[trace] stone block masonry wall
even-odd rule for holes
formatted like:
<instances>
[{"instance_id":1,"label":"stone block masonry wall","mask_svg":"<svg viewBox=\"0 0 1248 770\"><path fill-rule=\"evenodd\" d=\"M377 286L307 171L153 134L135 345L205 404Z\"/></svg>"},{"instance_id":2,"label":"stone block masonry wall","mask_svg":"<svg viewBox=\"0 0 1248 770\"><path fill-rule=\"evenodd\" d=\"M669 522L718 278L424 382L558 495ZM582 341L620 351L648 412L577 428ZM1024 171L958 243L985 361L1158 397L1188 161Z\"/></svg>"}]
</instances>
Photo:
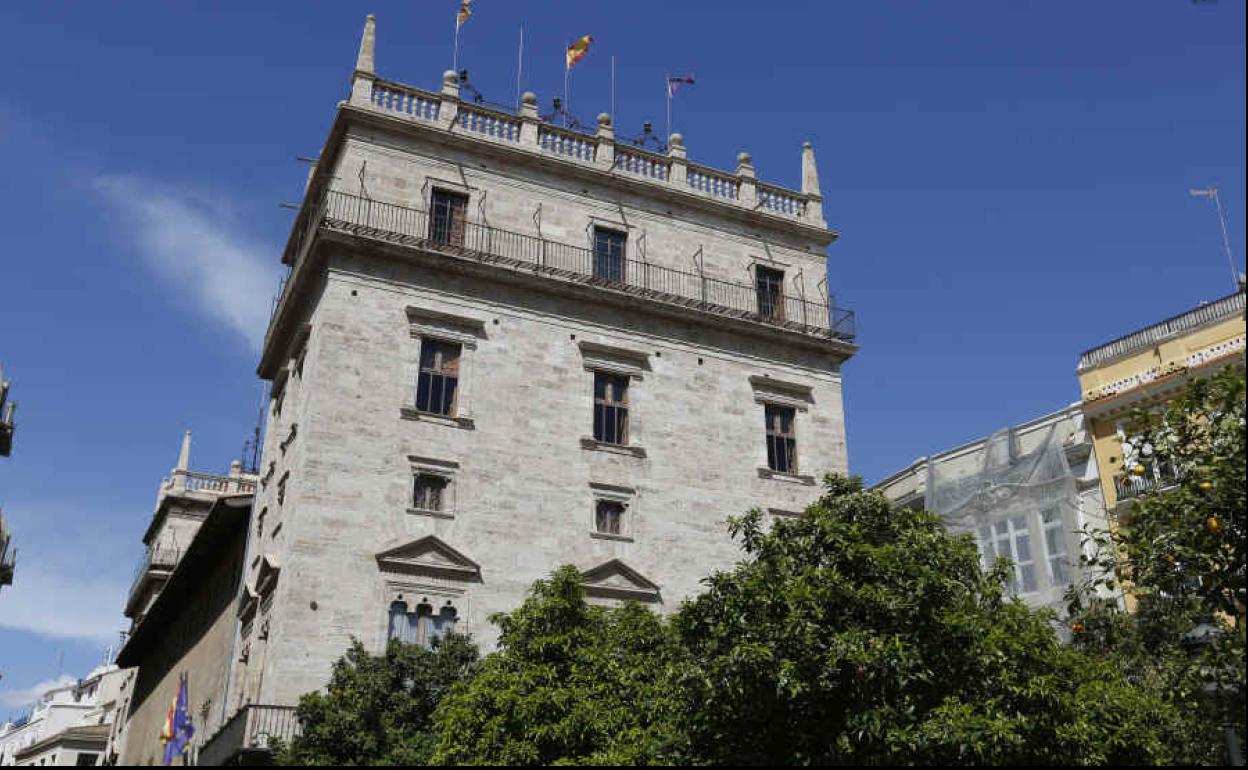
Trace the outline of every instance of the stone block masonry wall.
<instances>
[{"instance_id":1,"label":"stone block masonry wall","mask_svg":"<svg viewBox=\"0 0 1248 770\"><path fill-rule=\"evenodd\" d=\"M353 635L376 650L384 644L389 606L396 583L454 598L462 627L488 647L495 638L486 616L516 607L531 583L565 562L587 570L617 557L659 586L665 611L699 588L698 580L738 557L723 521L754 506L797 512L818 495L818 484L759 476L767 465L763 413L753 376L810 386L809 405L797 417L800 474L847 470L839 375L817 348L782 346L705 326L647 315L642 309L595 306L582 300L345 251L331 257L327 284L313 317L303 373L298 437L287 451L289 474L279 533L251 552L273 551L282 571L273 601L263 685L252 696L256 702L293 704L299 693L319 687ZM412 404L419 345L409 307L478 321L480 332L462 367L460 412L472 426L404 417L402 406ZM592 380L583 343L638 352L645 359L640 378L630 386L631 443L644 449L644 457L583 447L582 439L592 434ZM432 534L480 566L479 580L385 574L376 555ZM446 463L453 469L454 501L450 519L410 513L413 458ZM604 486L624 490L629 503L625 540L591 536L594 494Z\"/></svg>"}]
</instances>

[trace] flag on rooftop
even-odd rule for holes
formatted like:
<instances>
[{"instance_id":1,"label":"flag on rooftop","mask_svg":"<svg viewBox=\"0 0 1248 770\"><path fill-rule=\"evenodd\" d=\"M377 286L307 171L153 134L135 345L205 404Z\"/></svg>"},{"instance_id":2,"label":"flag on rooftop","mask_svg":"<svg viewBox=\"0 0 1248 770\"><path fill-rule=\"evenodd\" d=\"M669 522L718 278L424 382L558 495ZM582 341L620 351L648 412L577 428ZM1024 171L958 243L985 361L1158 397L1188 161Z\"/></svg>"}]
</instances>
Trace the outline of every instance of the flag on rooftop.
<instances>
[{"instance_id":1,"label":"flag on rooftop","mask_svg":"<svg viewBox=\"0 0 1248 770\"><path fill-rule=\"evenodd\" d=\"M472 15L470 8L471 0L461 0L461 6L457 16L457 27L465 23Z\"/></svg>"},{"instance_id":2,"label":"flag on rooftop","mask_svg":"<svg viewBox=\"0 0 1248 770\"><path fill-rule=\"evenodd\" d=\"M686 74L684 75L672 75L667 77L669 95L674 95L679 89L681 85L694 85L694 78L693 74Z\"/></svg>"},{"instance_id":3,"label":"flag on rooftop","mask_svg":"<svg viewBox=\"0 0 1248 770\"><path fill-rule=\"evenodd\" d=\"M590 45L592 41L592 36L586 35L569 45L566 53L567 69L569 70L587 54Z\"/></svg>"}]
</instances>

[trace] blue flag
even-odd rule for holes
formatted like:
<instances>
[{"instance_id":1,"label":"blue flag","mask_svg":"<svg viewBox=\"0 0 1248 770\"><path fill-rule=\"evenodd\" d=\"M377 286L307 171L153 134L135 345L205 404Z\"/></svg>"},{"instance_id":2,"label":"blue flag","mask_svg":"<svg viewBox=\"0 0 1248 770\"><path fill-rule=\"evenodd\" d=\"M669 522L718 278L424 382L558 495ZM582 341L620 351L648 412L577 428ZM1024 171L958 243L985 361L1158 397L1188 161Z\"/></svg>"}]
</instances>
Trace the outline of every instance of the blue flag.
<instances>
[{"instance_id":1,"label":"blue flag","mask_svg":"<svg viewBox=\"0 0 1248 770\"><path fill-rule=\"evenodd\" d=\"M189 688L186 673L180 679L174 707L169 726L169 737L165 743L164 764L169 765L186 750L194 733L193 721L189 709Z\"/></svg>"}]
</instances>

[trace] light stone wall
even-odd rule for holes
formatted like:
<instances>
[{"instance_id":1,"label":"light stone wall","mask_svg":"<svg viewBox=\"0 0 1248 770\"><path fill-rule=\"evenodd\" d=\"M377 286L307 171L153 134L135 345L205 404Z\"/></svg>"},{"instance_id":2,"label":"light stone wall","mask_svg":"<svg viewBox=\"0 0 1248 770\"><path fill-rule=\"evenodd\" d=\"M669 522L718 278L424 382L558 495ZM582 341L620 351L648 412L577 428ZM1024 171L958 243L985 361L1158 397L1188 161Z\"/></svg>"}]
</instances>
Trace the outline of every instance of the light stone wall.
<instances>
[{"instance_id":1,"label":"light stone wall","mask_svg":"<svg viewBox=\"0 0 1248 770\"><path fill-rule=\"evenodd\" d=\"M840 366L854 348L753 322L662 308L644 300L447 260L413 249L382 248L323 235L312 257L324 261L313 278L295 273L307 302L299 329L269 339L269 353L284 361L280 401L270 405L257 497L245 578L259 609L240 630L237 645L251 650L247 661L236 663L230 687L236 703L294 704L300 694L321 687L353 636L375 651L384 645L391 600L455 604L458 623L488 650L497 639L488 615L517 607L532 583L565 563L587 570L617 559L658 589L657 610L672 611L715 569L729 567L740 553L726 532L725 518L757 506L779 515L800 511L818 496L823 473L847 471ZM538 236L534 214L541 203L541 237L589 248L593 223L629 228L628 259L645 259L692 273L699 246L707 274L748 285L753 262L769 262L786 270L786 292L797 295L791 279L801 270L810 299L825 272L824 237L735 208L644 195L626 183L565 173L555 159L516 158L367 127L352 126L331 170L332 188L353 194L374 198L425 210L431 185L469 191L468 220ZM439 318L466 335L457 421L411 418L421 337ZM641 364L629 387L630 442L645 455L585 447L592 430L592 374L586 367L594 349L630 351ZM777 400L774 388L797 395L798 475L776 478L768 473L762 399ZM433 462L452 469L452 517L409 513L415 462ZM625 540L592 536L593 483L629 500ZM377 556L431 535L440 545L415 560L480 566L471 580L434 564L405 571ZM615 585L637 585L628 575L614 575Z\"/></svg>"}]
</instances>

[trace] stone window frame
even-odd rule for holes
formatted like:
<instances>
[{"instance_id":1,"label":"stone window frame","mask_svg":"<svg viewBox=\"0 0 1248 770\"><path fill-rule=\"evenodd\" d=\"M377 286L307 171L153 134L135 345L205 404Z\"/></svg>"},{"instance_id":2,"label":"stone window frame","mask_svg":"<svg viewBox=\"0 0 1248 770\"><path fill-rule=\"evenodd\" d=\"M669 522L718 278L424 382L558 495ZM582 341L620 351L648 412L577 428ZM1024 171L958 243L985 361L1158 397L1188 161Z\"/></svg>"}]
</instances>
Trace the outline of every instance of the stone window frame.
<instances>
[{"instance_id":1,"label":"stone window frame","mask_svg":"<svg viewBox=\"0 0 1248 770\"><path fill-rule=\"evenodd\" d=\"M454 519L458 512L458 482L457 475L461 465L456 461L410 455L407 457L410 467L406 497L406 510L408 514L427 516L435 518ZM414 496L416 478L421 475L436 476L446 480L446 486L443 491L442 508L438 510L416 508Z\"/></svg>"},{"instance_id":2,"label":"stone window frame","mask_svg":"<svg viewBox=\"0 0 1248 770\"><path fill-rule=\"evenodd\" d=\"M456 621L454 629L457 633L469 634L469 623L471 603L467 589L416 580L404 580L391 577L384 577L381 609L380 646L383 650L390 640L390 610L395 603L403 603L409 613L416 613L420 605L424 604L429 606L436 612L447 606L454 608L456 613Z\"/></svg>"},{"instance_id":3,"label":"stone window frame","mask_svg":"<svg viewBox=\"0 0 1248 770\"><path fill-rule=\"evenodd\" d=\"M629 542L635 542L637 511L637 492L635 488L627 486L597 482L589 482L591 500L588 523L590 537L596 539ZM600 501L620 503L624 504L624 512L620 534L601 532L597 530L597 508Z\"/></svg>"},{"instance_id":4,"label":"stone window frame","mask_svg":"<svg viewBox=\"0 0 1248 770\"><path fill-rule=\"evenodd\" d=\"M404 419L467 429L475 429L474 408L474 386L475 359L479 343L486 338L486 323L483 319L410 305L405 308L409 336L416 344L405 345L402 366L404 396L400 406L400 416ZM422 342L426 339L442 343L459 344L460 350L455 416L446 416L421 411L416 408L416 402Z\"/></svg>"},{"instance_id":5,"label":"stone window frame","mask_svg":"<svg viewBox=\"0 0 1248 770\"><path fill-rule=\"evenodd\" d=\"M579 440L584 449L609 452L643 458L646 454L643 444L645 420L643 415L639 415L635 398L640 389L634 386L643 381L650 370L649 354L638 350L584 340L577 343L582 356L583 369L587 374L585 387L589 432ZM628 377L628 417L627 444L615 444L599 441L592 434L593 417L595 406L595 378L598 373Z\"/></svg>"},{"instance_id":6,"label":"stone window frame","mask_svg":"<svg viewBox=\"0 0 1248 770\"><path fill-rule=\"evenodd\" d=\"M769 405L792 408L794 410L793 427L795 438L806 433L809 411L815 402L812 385L778 379L765 374L751 376L749 379L755 403L765 408ZM757 471L760 478L801 484L807 486L815 485L816 481L813 475L800 473L800 464L795 472L784 472L771 469L767 461L766 442L759 442L759 460Z\"/></svg>"}]
</instances>

